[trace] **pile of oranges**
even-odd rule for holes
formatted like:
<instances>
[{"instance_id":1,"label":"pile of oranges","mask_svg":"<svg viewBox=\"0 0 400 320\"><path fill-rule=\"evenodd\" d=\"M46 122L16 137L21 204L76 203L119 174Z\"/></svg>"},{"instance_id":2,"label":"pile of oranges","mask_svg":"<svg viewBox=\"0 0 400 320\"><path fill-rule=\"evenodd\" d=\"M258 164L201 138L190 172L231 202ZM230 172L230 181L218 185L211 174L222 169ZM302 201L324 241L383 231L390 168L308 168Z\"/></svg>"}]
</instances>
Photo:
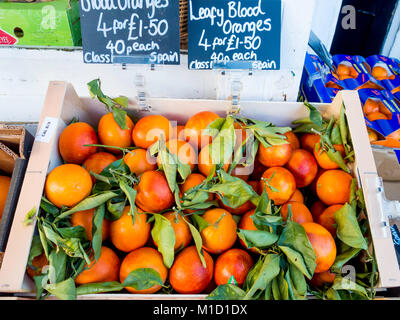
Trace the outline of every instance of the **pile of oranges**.
<instances>
[{"instance_id":1,"label":"pile of oranges","mask_svg":"<svg viewBox=\"0 0 400 320\"><path fill-rule=\"evenodd\" d=\"M170 285L174 292L185 294L209 293L219 285L231 283L241 287L262 250L248 246L238 235L238 230L258 230L252 219L256 206L256 202L250 200L237 207L229 207L223 200L224 194L209 192L205 202L214 203L203 210L178 210L176 205L177 195L172 191L163 168L163 159L152 155L151 146L163 140L168 151L189 167L191 172L184 181L179 181L179 198L195 188L205 186L204 182L216 176L209 147L215 138L206 128L222 119L211 111L203 111L194 115L183 125L176 125L161 115L147 115L135 123L126 115L126 129L121 128L111 112L106 114L98 122L97 131L88 123L76 122L68 125L59 137L59 151L65 163L55 168L48 174L45 185L44 195L52 204L61 209L72 208L90 196L103 170L122 159L131 172L136 207L132 216L131 206L126 204L121 215L115 220L104 219L102 225L102 246L99 258L84 268L74 280L76 285L116 281L123 282L133 270L144 268L149 268L156 271L164 285L158 284L145 289L126 287L128 292L145 294L157 292ZM335 275L329 271L335 260L337 252L335 240L336 233L335 212L350 200L352 176L339 168L320 147L320 135L313 133L296 134L288 130L282 136L284 143L268 146L260 144L251 169L246 171L244 165L238 165L229 175L239 178L251 187L257 197L264 191L276 206L280 206L280 213L284 221L289 218L303 226L316 256L316 268L311 282L318 286L334 281ZM167 265L160 249L164 244L159 242L160 235L155 228L153 215L158 214L172 227L176 239L168 245L174 246L175 256L171 265ZM95 208L72 213L68 221L72 227L80 226L85 229L87 241L92 241ZM32 276L38 275L47 262L44 253L34 259L27 272ZM249 133L236 122L235 127L235 147L241 147ZM232 161L232 156L221 164L220 169L228 172ZM344 145L334 145L335 149L344 156ZM202 247L197 247L196 235L200 235ZM196 223L195 215L201 217L202 224Z\"/></svg>"}]
</instances>

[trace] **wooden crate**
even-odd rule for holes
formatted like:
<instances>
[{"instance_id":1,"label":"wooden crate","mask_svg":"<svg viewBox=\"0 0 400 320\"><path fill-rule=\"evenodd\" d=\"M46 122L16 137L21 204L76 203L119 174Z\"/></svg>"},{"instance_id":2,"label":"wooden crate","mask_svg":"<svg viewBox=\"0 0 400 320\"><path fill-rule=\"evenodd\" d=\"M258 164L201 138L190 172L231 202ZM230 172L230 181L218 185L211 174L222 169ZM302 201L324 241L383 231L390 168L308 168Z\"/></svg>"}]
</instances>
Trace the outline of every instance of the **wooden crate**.
<instances>
[{"instance_id":1,"label":"wooden crate","mask_svg":"<svg viewBox=\"0 0 400 320\"><path fill-rule=\"evenodd\" d=\"M83 121L96 124L105 112L104 106L97 101L86 97L78 97L72 85L61 81L52 81L49 85L38 129L48 127L47 136L35 140L14 219L0 274L0 292L25 293L34 290L32 280L27 277L25 270L35 225L24 226L23 222L26 214L33 208L39 208L41 198L47 173L62 163L58 150L58 139L60 134L70 120L75 117ZM341 91L332 103L316 105L326 118L338 117L342 103L346 105L346 112L356 159L353 173L363 190L371 229L372 236L380 277L378 287L384 288L400 286L400 271L389 227L389 221L384 215L378 189L378 175L371 149L359 99L356 91ZM135 102L131 102L130 109L135 110L138 115L161 114L182 124L194 114L202 110L211 110L223 116L231 106L230 101L212 100L158 99L149 99L148 102L151 107L151 112L139 111ZM247 117L270 121L279 126L290 126L293 120L308 117L308 111L302 103L241 101L241 113ZM84 296L78 298L83 299L204 299L206 295L139 295L118 293Z\"/></svg>"}]
</instances>

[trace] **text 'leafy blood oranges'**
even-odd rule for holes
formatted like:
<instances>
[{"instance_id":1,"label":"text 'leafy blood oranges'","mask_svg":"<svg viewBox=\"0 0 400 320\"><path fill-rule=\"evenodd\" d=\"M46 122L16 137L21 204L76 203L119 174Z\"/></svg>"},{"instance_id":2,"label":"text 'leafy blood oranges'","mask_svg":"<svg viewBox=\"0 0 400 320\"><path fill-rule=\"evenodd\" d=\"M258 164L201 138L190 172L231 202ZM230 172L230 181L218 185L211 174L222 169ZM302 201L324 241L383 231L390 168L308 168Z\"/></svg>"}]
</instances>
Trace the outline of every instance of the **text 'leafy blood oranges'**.
<instances>
[{"instance_id":1,"label":"text 'leafy blood oranges'","mask_svg":"<svg viewBox=\"0 0 400 320\"><path fill-rule=\"evenodd\" d=\"M88 209L90 210L80 211L76 212L71 215L71 222L72 226L82 226L85 230L87 239L91 241L92 241L93 218L95 211L95 209ZM110 223L107 219L103 219L102 226L102 239L103 241L108 238L109 234Z\"/></svg>"},{"instance_id":2,"label":"text 'leafy blood oranges'","mask_svg":"<svg viewBox=\"0 0 400 320\"><path fill-rule=\"evenodd\" d=\"M92 188L92 180L90 174L81 166L73 164L65 164L60 166L59 166L52 170L47 177L45 185L45 194L48 200L61 209L62 206L70 207L74 206L84 199L89 196Z\"/></svg>"},{"instance_id":3,"label":"text 'leafy blood oranges'","mask_svg":"<svg viewBox=\"0 0 400 320\"><path fill-rule=\"evenodd\" d=\"M126 115L126 129L122 129L119 125L114 118L113 113L108 113L100 119L98 126L98 133L101 144L109 146L114 146L122 148L129 148L132 144L132 139L131 135L134 127L134 124L130 118ZM120 154L121 152L120 150L113 148L108 148L109 151L113 153Z\"/></svg>"},{"instance_id":4,"label":"text 'leafy blood oranges'","mask_svg":"<svg viewBox=\"0 0 400 320\"><path fill-rule=\"evenodd\" d=\"M1 220L5 205L7 199L11 181L11 178L10 178L6 176L0 176L0 220Z\"/></svg>"},{"instance_id":5,"label":"text 'leafy blood oranges'","mask_svg":"<svg viewBox=\"0 0 400 320\"><path fill-rule=\"evenodd\" d=\"M174 290L182 294L197 294L204 291L210 283L213 277L214 265L213 259L211 257L207 252L203 250L204 260L205 258L206 267L203 266L197 250L195 246L191 246L182 250L175 259L169 273L169 281Z\"/></svg>"},{"instance_id":6,"label":"text 'leafy blood oranges'","mask_svg":"<svg viewBox=\"0 0 400 320\"><path fill-rule=\"evenodd\" d=\"M292 154L292 156L286 166L288 170L292 173L295 179L297 188L302 188L307 186L311 184L315 178L317 174L318 170L318 166L316 161L312 154L306 150L302 149L296 149Z\"/></svg>"},{"instance_id":7,"label":"text 'leafy blood oranges'","mask_svg":"<svg viewBox=\"0 0 400 320\"><path fill-rule=\"evenodd\" d=\"M126 153L124 157L124 163L129 167L131 172L138 176L147 171L156 170L157 166L156 163L156 158L152 157L149 152L145 149L139 148Z\"/></svg>"},{"instance_id":8,"label":"text 'leafy blood oranges'","mask_svg":"<svg viewBox=\"0 0 400 320\"><path fill-rule=\"evenodd\" d=\"M164 266L162 255L158 251L153 248L147 247L142 247L131 252L125 257L121 264L120 273L120 282L122 283L128 276L131 272L137 269L150 268L158 272L163 283L166 281L168 274L168 269ZM147 289L138 290L132 287L126 287L127 290L132 293L143 294L149 294L157 292L161 289L161 285L156 284L151 287Z\"/></svg>"},{"instance_id":9,"label":"text 'leafy blood oranges'","mask_svg":"<svg viewBox=\"0 0 400 320\"><path fill-rule=\"evenodd\" d=\"M350 197L352 179L351 175L341 170L327 170L318 178L316 186L319 199L327 205L339 204L343 204L349 201Z\"/></svg>"},{"instance_id":10,"label":"text 'leafy blood oranges'","mask_svg":"<svg viewBox=\"0 0 400 320\"><path fill-rule=\"evenodd\" d=\"M113 154L105 152L99 152L91 155L84 161L83 166L90 174L90 170L91 171L96 174L100 174L104 169L112 163L116 161L117 161L117 159ZM92 180L95 184L96 180L92 175Z\"/></svg>"},{"instance_id":11,"label":"text 'leafy blood oranges'","mask_svg":"<svg viewBox=\"0 0 400 320\"><path fill-rule=\"evenodd\" d=\"M217 259L215 263L214 278L216 284L219 285L227 284L231 279L232 276L240 288L245 281L249 271L252 267L254 263L252 258L245 250L239 249L234 248L227 251L220 255Z\"/></svg>"},{"instance_id":12,"label":"text 'leafy blood oranges'","mask_svg":"<svg viewBox=\"0 0 400 320\"><path fill-rule=\"evenodd\" d=\"M63 160L67 163L82 164L88 156L97 152L97 147L91 146L83 146L86 145L93 144L97 144L98 140L97 135L95 131L89 124L82 122L77 122L69 125L64 129L60 136L59 141L59 151Z\"/></svg>"},{"instance_id":13,"label":"text 'leafy blood oranges'","mask_svg":"<svg viewBox=\"0 0 400 320\"><path fill-rule=\"evenodd\" d=\"M209 111L203 111L194 115L187 121L185 126L184 131L185 140L191 144L195 149L200 149L207 144L210 144L212 140L212 136L207 135L203 132L208 126L210 124L214 121L220 117L213 112Z\"/></svg>"},{"instance_id":14,"label":"text 'leafy blood oranges'","mask_svg":"<svg viewBox=\"0 0 400 320\"><path fill-rule=\"evenodd\" d=\"M214 208L205 212L201 217L210 225L201 231L201 235L203 242L203 248L209 252L214 254L218 254L223 252L227 250L233 246L236 240L237 236L236 229L237 229L237 225L231 214L227 211L223 209L218 208Z\"/></svg>"},{"instance_id":15,"label":"text 'leafy blood oranges'","mask_svg":"<svg viewBox=\"0 0 400 320\"><path fill-rule=\"evenodd\" d=\"M170 122L166 117L159 115L150 115L142 118L137 122L132 132L132 138L135 145L136 146L144 149L148 148L162 137L166 142L173 133L172 126Z\"/></svg>"},{"instance_id":16,"label":"text 'leafy blood oranges'","mask_svg":"<svg viewBox=\"0 0 400 320\"><path fill-rule=\"evenodd\" d=\"M99 282L117 281L120 267L120 261L116 253L108 247L102 246L100 257L96 263L94 259L89 266L86 265L84 270L75 278L75 283L79 285L84 284Z\"/></svg>"},{"instance_id":17,"label":"text 'leafy blood oranges'","mask_svg":"<svg viewBox=\"0 0 400 320\"><path fill-rule=\"evenodd\" d=\"M292 196L296 189L296 182L294 177L290 171L282 167L273 167L266 170L262 176L260 184L262 190L266 190L268 195L269 199L273 200L276 205L281 205L288 201Z\"/></svg>"},{"instance_id":18,"label":"text 'leafy blood oranges'","mask_svg":"<svg viewBox=\"0 0 400 320\"><path fill-rule=\"evenodd\" d=\"M157 213L161 211L171 207L174 202L174 198L164 174L158 171L146 171L141 175L139 184L137 186L136 204L144 211L149 212Z\"/></svg>"},{"instance_id":19,"label":"text 'leafy blood oranges'","mask_svg":"<svg viewBox=\"0 0 400 320\"><path fill-rule=\"evenodd\" d=\"M336 258L336 245L334 239L327 229L316 223L310 222L312 223L304 223L302 224L313 249L316 255L316 267L314 272L318 273L327 271L333 264Z\"/></svg>"},{"instance_id":20,"label":"text 'leafy blood oranges'","mask_svg":"<svg viewBox=\"0 0 400 320\"><path fill-rule=\"evenodd\" d=\"M138 212L135 212L135 218L128 214L131 207L128 206L124 208L123 213L119 219L111 222L110 227L110 238L115 247L120 250L124 252L129 252L145 245L148 240L150 236L150 231L151 227L150 223L147 223L147 216L142 210L138 209Z\"/></svg>"}]
</instances>

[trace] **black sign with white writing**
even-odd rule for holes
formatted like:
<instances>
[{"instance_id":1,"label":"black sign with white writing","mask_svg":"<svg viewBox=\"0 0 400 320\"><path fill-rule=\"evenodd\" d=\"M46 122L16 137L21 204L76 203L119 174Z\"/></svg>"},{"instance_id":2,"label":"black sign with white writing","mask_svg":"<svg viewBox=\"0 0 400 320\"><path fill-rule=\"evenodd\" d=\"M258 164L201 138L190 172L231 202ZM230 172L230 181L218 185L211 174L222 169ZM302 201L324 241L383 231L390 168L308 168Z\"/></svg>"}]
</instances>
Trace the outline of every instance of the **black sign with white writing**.
<instances>
[{"instance_id":1,"label":"black sign with white writing","mask_svg":"<svg viewBox=\"0 0 400 320\"><path fill-rule=\"evenodd\" d=\"M179 0L80 0L80 5L83 51L83 59L85 63L109 63L172 64L180 64L179 11Z\"/></svg>"},{"instance_id":2,"label":"black sign with white writing","mask_svg":"<svg viewBox=\"0 0 400 320\"><path fill-rule=\"evenodd\" d=\"M252 61L252 69L273 70L280 70L281 24L281 13L282 7L281 0L234 0L230 1L222 0L189 0L189 23L188 27L189 37L188 53L189 57L189 69L212 69L215 64L228 63L243 61Z\"/></svg>"}]
</instances>

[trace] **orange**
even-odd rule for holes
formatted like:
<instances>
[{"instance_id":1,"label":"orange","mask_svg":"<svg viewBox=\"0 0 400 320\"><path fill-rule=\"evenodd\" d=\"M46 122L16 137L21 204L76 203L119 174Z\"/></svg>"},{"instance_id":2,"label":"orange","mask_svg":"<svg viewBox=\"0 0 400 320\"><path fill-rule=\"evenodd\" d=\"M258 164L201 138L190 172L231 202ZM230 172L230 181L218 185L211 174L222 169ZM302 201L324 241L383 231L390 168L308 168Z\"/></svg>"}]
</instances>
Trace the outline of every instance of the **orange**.
<instances>
[{"instance_id":1,"label":"orange","mask_svg":"<svg viewBox=\"0 0 400 320\"><path fill-rule=\"evenodd\" d=\"M158 251L153 248L147 247L142 247L131 252L126 256L122 262L119 274L121 284L128 276L131 272L137 269L150 268L158 272L163 283L166 281L168 274L168 269L164 266L162 255ZM161 289L161 285L154 285L147 289L137 290L132 287L125 287L129 292L139 294L149 294L157 292Z\"/></svg>"},{"instance_id":2,"label":"orange","mask_svg":"<svg viewBox=\"0 0 400 320\"><path fill-rule=\"evenodd\" d=\"M206 135L203 132L207 127L210 124L215 120L220 117L215 113L210 111L203 111L198 113L197 113L190 118L187 122L185 126L184 132L185 140L191 144L194 148L200 149L207 144L210 144L212 141L212 136Z\"/></svg>"},{"instance_id":3,"label":"orange","mask_svg":"<svg viewBox=\"0 0 400 320\"><path fill-rule=\"evenodd\" d=\"M270 147L266 148L261 144L260 144L258 152L258 158L261 164L267 167L275 167L284 166L289 160L292 154L292 148L290 144L275 145Z\"/></svg>"},{"instance_id":4,"label":"orange","mask_svg":"<svg viewBox=\"0 0 400 320\"><path fill-rule=\"evenodd\" d=\"M367 119L372 122L372 121L381 120L388 120L387 116L382 113L378 112L374 112L372 113L371 113L367 115Z\"/></svg>"},{"instance_id":5,"label":"orange","mask_svg":"<svg viewBox=\"0 0 400 320\"><path fill-rule=\"evenodd\" d=\"M193 188L201 184L206 178L205 176L199 173L191 173L186 179L184 183L180 185L180 191L182 194L183 195L188 191ZM210 201L214 199L214 195L213 193L209 193L209 197L208 200Z\"/></svg>"},{"instance_id":6,"label":"orange","mask_svg":"<svg viewBox=\"0 0 400 320\"><path fill-rule=\"evenodd\" d=\"M157 141L162 137L164 141L167 141L172 134L173 136L173 131L172 126L169 120L165 117L161 115L150 115L142 118L137 122L132 132L132 138L135 146L145 149L149 147Z\"/></svg>"},{"instance_id":7,"label":"orange","mask_svg":"<svg viewBox=\"0 0 400 320\"><path fill-rule=\"evenodd\" d=\"M207 252L203 250L204 260L205 258L206 267L203 266L196 248L195 246L191 246L182 250L175 259L175 260L169 272L169 281L173 289L177 292L183 294L197 294L203 292L209 285L213 278L214 264L212 257Z\"/></svg>"},{"instance_id":8,"label":"orange","mask_svg":"<svg viewBox=\"0 0 400 320\"><path fill-rule=\"evenodd\" d=\"M108 247L102 246L100 256L96 263L94 259L89 266L86 265L84 270L75 278L75 284L79 285L91 283L101 282L118 281L118 274L120 267L120 261L116 253Z\"/></svg>"},{"instance_id":9,"label":"orange","mask_svg":"<svg viewBox=\"0 0 400 320\"><path fill-rule=\"evenodd\" d=\"M388 72L384 67L378 66L374 66L372 70L372 76L376 79L380 81L383 80L388 79Z\"/></svg>"},{"instance_id":10,"label":"orange","mask_svg":"<svg viewBox=\"0 0 400 320\"><path fill-rule=\"evenodd\" d=\"M201 231L201 235L203 242L203 248L209 252L215 254L219 254L227 250L233 246L236 240L237 236L236 231L237 225L231 214L226 210L218 208L214 208L205 212L202 216L203 219L211 225L205 228Z\"/></svg>"},{"instance_id":11,"label":"orange","mask_svg":"<svg viewBox=\"0 0 400 320\"><path fill-rule=\"evenodd\" d=\"M310 133L303 133L301 136L300 141L301 139L301 144L302 148L312 153L313 152L315 148L315 144L320 142L320 137L318 134Z\"/></svg>"},{"instance_id":12,"label":"orange","mask_svg":"<svg viewBox=\"0 0 400 320\"><path fill-rule=\"evenodd\" d=\"M165 176L162 172L156 171L146 171L141 175L139 184L136 186L137 192L136 199L136 203L143 211L157 213L161 211L171 207L174 202L174 197L170 189L167 181Z\"/></svg>"},{"instance_id":13,"label":"orange","mask_svg":"<svg viewBox=\"0 0 400 320\"><path fill-rule=\"evenodd\" d=\"M302 224L306 232L308 238L316 255L316 264L315 273L319 273L327 271L333 264L335 260L336 256L336 245L334 239L330 233L323 227L316 223L311 222L307 223Z\"/></svg>"},{"instance_id":14,"label":"orange","mask_svg":"<svg viewBox=\"0 0 400 320\"><path fill-rule=\"evenodd\" d=\"M90 174L82 167L75 164L65 164L55 168L48 174L45 185L45 194L48 200L61 209L62 206L73 207L88 196L90 195L92 187L92 182Z\"/></svg>"},{"instance_id":15,"label":"orange","mask_svg":"<svg viewBox=\"0 0 400 320\"><path fill-rule=\"evenodd\" d=\"M289 206L291 206L292 217L293 221L298 223L301 224L307 222L313 222L313 219L311 213L307 207L302 203L298 202L291 202L284 204L281 209L281 215L284 221L286 221L288 216Z\"/></svg>"},{"instance_id":16,"label":"orange","mask_svg":"<svg viewBox=\"0 0 400 320\"><path fill-rule=\"evenodd\" d=\"M387 136L387 140L388 139L400 140L400 129L397 130L391 133ZM374 133L376 134L375 131Z\"/></svg>"},{"instance_id":17,"label":"orange","mask_svg":"<svg viewBox=\"0 0 400 320\"><path fill-rule=\"evenodd\" d=\"M339 77L341 81L342 80L346 79L350 77L350 69L347 65L343 64L339 64L336 71L336 73Z\"/></svg>"},{"instance_id":18,"label":"orange","mask_svg":"<svg viewBox=\"0 0 400 320\"><path fill-rule=\"evenodd\" d=\"M205 176L207 177L211 172L213 168L214 164L210 155L209 145L205 145L201 150L198 157L198 168L200 172L201 173ZM227 160L226 160L223 166L223 170L226 171L229 169L229 164L231 161L231 159ZM226 159L222 159L220 160L224 160Z\"/></svg>"},{"instance_id":19,"label":"orange","mask_svg":"<svg viewBox=\"0 0 400 320\"><path fill-rule=\"evenodd\" d=\"M173 133L171 137L169 138L174 139L185 140L184 131L184 126L182 125L178 125L174 127L173 128Z\"/></svg>"},{"instance_id":20,"label":"orange","mask_svg":"<svg viewBox=\"0 0 400 320\"><path fill-rule=\"evenodd\" d=\"M173 211L169 212L165 213L162 215L170 221L175 233L175 248L174 246L175 251L180 250L188 246L192 240L192 236L188 225L184 220L188 220L185 218L180 214ZM157 246L157 243L154 244Z\"/></svg>"},{"instance_id":21,"label":"orange","mask_svg":"<svg viewBox=\"0 0 400 320\"><path fill-rule=\"evenodd\" d=\"M296 134L292 131L289 131L284 134L287 138L287 139L291 146L293 151L300 148L300 141Z\"/></svg>"},{"instance_id":22,"label":"orange","mask_svg":"<svg viewBox=\"0 0 400 320\"><path fill-rule=\"evenodd\" d=\"M192 146L188 143L182 140L175 139L171 139L166 142L166 147L171 154L177 155L179 160L183 163L189 165L190 165L191 171L193 171L197 162L197 155L195 151ZM160 167L161 161L160 156L157 157L157 162Z\"/></svg>"},{"instance_id":23,"label":"orange","mask_svg":"<svg viewBox=\"0 0 400 320\"><path fill-rule=\"evenodd\" d=\"M44 267L50 264L49 263L44 252L43 253L38 256L37 256L32 260L32 264L27 266L27 272L29 276L33 279L34 276L37 276L41 274L42 272L43 267Z\"/></svg>"},{"instance_id":24,"label":"orange","mask_svg":"<svg viewBox=\"0 0 400 320\"><path fill-rule=\"evenodd\" d=\"M322 169L323 168L318 168L318 171L316 176L313 181L310 185L309 187L313 194L316 195L317 195L317 190L316 192L317 187L317 183L318 179L326 170Z\"/></svg>"},{"instance_id":25,"label":"orange","mask_svg":"<svg viewBox=\"0 0 400 320\"><path fill-rule=\"evenodd\" d=\"M282 167L273 167L266 170L263 175L260 184L262 190L266 190L269 198L274 201L275 205L281 205L288 201L292 196L296 189L296 182L294 177L291 172L286 169ZM265 178L269 183L264 182Z\"/></svg>"},{"instance_id":26,"label":"orange","mask_svg":"<svg viewBox=\"0 0 400 320\"><path fill-rule=\"evenodd\" d=\"M350 69L350 77L355 79L356 78L360 75L359 74L353 66L352 66L348 69Z\"/></svg>"},{"instance_id":27,"label":"orange","mask_svg":"<svg viewBox=\"0 0 400 320\"><path fill-rule=\"evenodd\" d=\"M380 101L379 102L379 112L383 114L387 117L388 120L391 120L392 118L392 114L390 110Z\"/></svg>"},{"instance_id":28,"label":"orange","mask_svg":"<svg viewBox=\"0 0 400 320\"><path fill-rule=\"evenodd\" d=\"M367 115L371 113L374 113L379 112L379 102L375 100L371 99L367 99L367 100L364 105L363 110L364 114Z\"/></svg>"},{"instance_id":29,"label":"orange","mask_svg":"<svg viewBox=\"0 0 400 320\"><path fill-rule=\"evenodd\" d=\"M232 170L231 175L231 176L240 178L241 179L245 181L248 181L249 177L253 170L253 166L248 166L238 165Z\"/></svg>"},{"instance_id":30,"label":"orange","mask_svg":"<svg viewBox=\"0 0 400 320\"><path fill-rule=\"evenodd\" d=\"M252 215L254 215L255 211L254 209L244 214L240 220L238 228L240 229L254 231L258 230L253 221L251 218ZM240 242L243 247L249 250L254 253L258 253L258 251L254 248L249 249L242 239L239 239Z\"/></svg>"},{"instance_id":31,"label":"orange","mask_svg":"<svg viewBox=\"0 0 400 320\"><path fill-rule=\"evenodd\" d=\"M131 134L134 127L134 124L130 118L126 115L126 123L128 129L123 130L114 119L113 113L108 113L100 119L98 126L98 133L101 144L110 146L114 146L122 148L127 148L132 146L132 141ZM120 154L121 152L119 149L109 148L109 151L113 153Z\"/></svg>"},{"instance_id":32,"label":"orange","mask_svg":"<svg viewBox=\"0 0 400 320\"><path fill-rule=\"evenodd\" d=\"M319 273L314 273L314 274L310 282L315 286L317 287L321 287L325 284L331 284L334 282L336 274L335 273L331 273L328 269L327 271Z\"/></svg>"},{"instance_id":33,"label":"orange","mask_svg":"<svg viewBox=\"0 0 400 320\"><path fill-rule=\"evenodd\" d=\"M236 281L238 286L241 287L245 281L248 273L254 264L253 260L249 254L245 251L241 249L234 248L227 251L220 255L217 259L215 263L214 275L214 279L217 286L229 283L232 276Z\"/></svg>"},{"instance_id":34,"label":"orange","mask_svg":"<svg viewBox=\"0 0 400 320\"><path fill-rule=\"evenodd\" d=\"M219 195L217 195L218 202L220 207L226 210L232 214L235 215L241 215L245 213L254 208L255 208L255 205L249 200L240 206L236 208L232 208L224 204L223 203ZM259 183L255 182L251 183L253 184L248 183L253 189L257 194L259 190Z\"/></svg>"},{"instance_id":35,"label":"orange","mask_svg":"<svg viewBox=\"0 0 400 320\"><path fill-rule=\"evenodd\" d=\"M314 202L310 209L314 221L317 221L319 217L327 207L325 205L322 201L318 200L319 201Z\"/></svg>"},{"instance_id":36,"label":"orange","mask_svg":"<svg viewBox=\"0 0 400 320\"><path fill-rule=\"evenodd\" d=\"M334 205L330 206L323 211L316 221L316 222L324 227L330 232L333 237L335 237L336 233L336 228L335 224L336 224L335 216L335 212L341 209L343 205L339 204L340 205Z\"/></svg>"},{"instance_id":37,"label":"orange","mask_svg":"<svg viewBox=\"0 0 400 320\"><path fill-rule=\"evenodd\" d=\"M292 196L289 200L289 202L297 202L304 203L304 197L302 193L299 189L296 189Z\"/></svg>"},{"instance_id":38,"label":"orange","mask_svg":"<svg viewBox=\"0 0 400 320\"><path fill-rule=\"evenodd\" d=\"M5 205L8 195L10 184L12 179L6 176L0 176L0 220L1 220Z\"/></svg>"},{"instance_id":39,"label":"orange","mask_svg":"<svg viewBox=\"0 0 400 320\"><path fill-rule=\"evenodd\" d=\"M395 139L388 138L385 140L379 141L375 141L371 143L375 145L380 145L392 148L400 148L400 141Z\"/></svg>"},{"instance_id":40,"label":"orange","mask_svg":"<svg viewBox=\"0 0 400 320\"><path fill-rule=\"evenodd\" d=\"M315 159L311 153L306 150L302 149L298 149L293 152L292 156L286 166L286 167L293 175L296 182L297 188L302 188L310 185L317 175L318 169L317 163Z\"/></svg>"},{"instance_id":41,"label":"orange","mask_svg":"<svg viewBox=\"0 0 400 320\"><path fill-rule=\"evenodd\" d=\"M119 219L111 222L110 227L110 239L114 246L121 251L125 252L129 252L145 245L150 237L150 231L151 227L150 223L147 223L147 215L142 211L138 208L138 212L135 212L135 221L133 224L133 217L128 214L130 207L128 206L124 208L123 213Z\"/></svg>"},{"instance_id":42,"label":"orange","mask_svg":"<svg viewBox=\"0 0 400 320\"><path fill-rule=\"evenodd\" d=\"M99 174L108 166L112 163L118 160L117 159L116 157L110 153L104 152L99 152L89 156L83 163L83 167L90 173L90 171L95 172L93 173ZM92 176L91 177L94 184L97 180Z\"/></svg>"},{"instance_id":43,"label":"orange","mask_svg":"<svg viewBox=\"0 0 400 320\"><path fill-rule=\"evenodd\" d=\"M327 205L339 204L343 204L349 201L351 188L352 176L349 174L341 170L327 170L318 178L317 185L317 194L320 200Z\"/></svg>"},{"instance_id":44,"label":"orange","mask_svg":"<svg viewBox=\"0 0 400 320\"><path fill-rule=\"evenodd\" d=\"M98 144L98 140L97 135L95 131L89 124L82 122L77 122L69 125L64 129L60 136L59 141L59 151L63 160L67 163L82 164L88 156L97 152L97 147L88 147L83 145L92 144Z\"/></svg>"},{"instance_id":45,"label":"orange","mask_svg":"<svg viewBox=\"0 0 400 320\"><path fill-rule=\"evenodd\" d=\"M92 241L92 230L93 224L92 222L95 211L95 209L90 209L88 210L76 212L71 215L71 222L72 226L81 226L85 229L86 235L88 240ZM106 219L103 219L102 228L102 240L104 241L109 235L110 222Z\"/></svg>"},{"instance_id":46,"label":"orange","mask_svg":"<svg viewBox=\"0 0 400 320\"><path fill-rule=\"evenodd\" d=\"M340 167L337 163L330 159L326 151L321 150L321 148L319 144L317 144L314 151L314 156L319 166L324 169L336 169ZM341 155L344 159L345 155L345 150L342 144L334 144L333 146L336 151L340 152Z\"/></svg>"},{"instance_id":47,"label":"orange","mask_svg":"<svg viewBox=\"0 0 400 320\"><path fill-rule=\"evenodd\" d=\"M157 170L156 159L150 155L150 154L147 150L139 148L131 151L127 153L124 157L124 163L129 167L131 172L138 176L147 171Z\"/></svg>"}]
</instances>

